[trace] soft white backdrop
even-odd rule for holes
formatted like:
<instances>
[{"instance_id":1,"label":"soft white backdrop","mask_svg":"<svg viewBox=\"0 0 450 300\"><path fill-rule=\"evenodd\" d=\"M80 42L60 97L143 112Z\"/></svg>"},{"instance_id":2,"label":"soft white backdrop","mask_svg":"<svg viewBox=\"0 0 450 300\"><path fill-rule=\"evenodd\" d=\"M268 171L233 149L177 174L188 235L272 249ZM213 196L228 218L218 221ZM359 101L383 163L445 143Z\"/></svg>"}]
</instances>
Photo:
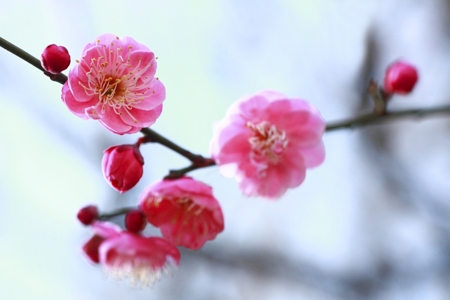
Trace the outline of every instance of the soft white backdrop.
<instances>
[{"instance_id":1,"label":"soft white backdrop","mask_svg":"<svg viewBox=\"0 0 450 300\"><path fill-rule=\"evenodd\" d=\"M80 207L93 202L106 210L134 203L143 187L165 175L169 169L186 166L185 160L158 145L144 145L142 150L146 160L144 178L134 190L122 196L113 191L102 178L100 167L102 150L111 145L132 142L140 135L116 136L93 121L84 121L73 116L60 101L60 85L49 80L36 69L5 51L0 49L0 214L0 299L346 299L366 296L371 299L449 299L447 273L422 272L444 261L435 224L448 231L448 220L439 220L421 201L429 199L412 190L414 205L405 209L396 201L368 156L376 156L378 149L370 152L362 142L368 130L344 130L325 134L327 160L319 168L309 171L305 183L276 202L242 196L235 181L221 177L215 168L192 172L192 176L213 186L225 213L226 229L215 241L207 243L205 253L249 254L248 261L262 253L277 253L281 270L221 266L183 251L181 268L149 290L138 290L104 277L100 268L87 264L79 249L91 233L74 218ZM152 49L158 57L157 75L166 86L167 95L162 116L152 128L194 152L207 155L213 122L223 117L229 104L239 98L263 89L271 89L308 100L317 107L327 121L353 116L360 106L369 74L380 80L386 64L400 57L413 61L420 69L420 82L411 97L394 99L392 107L426 106L448 101L450 68L448 30L448 9L446 1L267 0L167 1L51 1L0 0L0 35L37 57L49 43L67 46L74 62L84 45L103 33L110 32L119 36L128 35ZM448 206L450 162L446 155L448 121L441 119L416 123L410 121L383 126L392 138L396 160L415 165L406 173L418 174L444 207ZM411 259L420 279L384 281L371 289L339 284L359 274L381 278L379 257L410 273ZM376 55L369 56L370 38L377 41ZM371 58L370 71L365 67Z\"/></svg>"}]
</instances>

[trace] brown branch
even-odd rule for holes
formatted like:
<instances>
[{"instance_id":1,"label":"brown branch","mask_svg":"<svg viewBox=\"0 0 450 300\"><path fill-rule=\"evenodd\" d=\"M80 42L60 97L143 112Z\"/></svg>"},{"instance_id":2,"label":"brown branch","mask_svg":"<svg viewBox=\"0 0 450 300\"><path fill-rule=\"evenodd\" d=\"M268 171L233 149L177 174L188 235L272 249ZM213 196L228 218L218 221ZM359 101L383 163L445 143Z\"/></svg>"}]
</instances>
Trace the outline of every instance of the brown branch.
<instances>
[{"instance_id":1,"label":"brown branch","mask_svg":"<svg viewBox=\"0 0 450 300\"><path fill-rule=\"evenodd\" d=\"M137 209L137 207L125 207L114 210L108 213L104 213L99 215L98 219L101 220L105 220L118 216L125 214L130 211Z\"/></svg>"},{"instance_id":2,"label":"brown branch","mask_svg":"<svg viewBox=\"0 0 450 300\"><path fill-rule=\"evenodd\" d=\"M390 112L385 112L387 113L381 115L377 114L368 114L342 121L335 122L331 122L326 125L326 130L327 132L339 129L360 127L384 122L389 121L411 117L419 118L433 115L442 114L450 114L450 105L445 105L432 108L417 109L413 109Z\"/></svg>"},{"instance_id":3,"label":"brown branch","mask_svg":"<svg viewBox=\"0 0 450 300\"><path fill-rule=\"evenodd\" d=\"M35 57L31 55L27 52L18 47L11 43L1 37L0 38L0 47L1 47L22 59L40 70L47 76L52 80L60 83L63 84L67 81L67 76L61 73L59 74L53 74L49 73L42 68L40 60Z\"/></svg>"},{"instance_id":4,"label":"brown branch","mask_svg":"<svg viewBox=\"0 0 450 300\"><path fill-rule=\"evenodd\" d=\"M170 170L169 174L164 177L166 179L174 179L179 178L183 176L187 173L194 170L211 166L213 166L217 163L211 158L206 158L201 155L195 154L185 149L164 137L155 131L149 128L144 128L140 130L145 136L144 142L155 142L160 144L168 148L186 158L191 162L190 166L181 169L175 170Z\"/></svg>"}]
</instances>

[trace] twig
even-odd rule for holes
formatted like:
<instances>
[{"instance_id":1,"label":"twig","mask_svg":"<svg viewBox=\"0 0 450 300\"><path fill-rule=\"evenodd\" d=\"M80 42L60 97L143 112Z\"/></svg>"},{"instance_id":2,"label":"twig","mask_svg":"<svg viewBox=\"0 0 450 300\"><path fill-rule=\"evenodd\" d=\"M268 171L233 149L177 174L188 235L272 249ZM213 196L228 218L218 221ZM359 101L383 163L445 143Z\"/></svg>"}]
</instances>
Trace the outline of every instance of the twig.
<instances>
[{"instance_id":1,"label":"twig","mask_svg":"<svg viewBox=\"0 0 450 300\"><path fill-rule=\"evenodd\" d=\"M137 207L125 207L114 210L108 213L104 213L100 215L99 215L98 219L101 220L105 220L109 219L113 217L119 216L125 214L130 211L133 210L137 209Z\"/></svg>"},{"instance_id":2,"label":"twig","mask_svg":"<svg viewBox=\"0 0 450 300\"><path fill-rule=\"evenodd\" d=\"M410 117L415 117L417 118L440 114L450 114L450 105L445 105L431 108L417 109L413 109L397 111L392 112L392 111L386 113L382 115L374 114L368 114L342 121L328 123L326 127L327 132L339 129L348 128L353 128L365 126L398 119Z\"/></svg>"}]
</instances>

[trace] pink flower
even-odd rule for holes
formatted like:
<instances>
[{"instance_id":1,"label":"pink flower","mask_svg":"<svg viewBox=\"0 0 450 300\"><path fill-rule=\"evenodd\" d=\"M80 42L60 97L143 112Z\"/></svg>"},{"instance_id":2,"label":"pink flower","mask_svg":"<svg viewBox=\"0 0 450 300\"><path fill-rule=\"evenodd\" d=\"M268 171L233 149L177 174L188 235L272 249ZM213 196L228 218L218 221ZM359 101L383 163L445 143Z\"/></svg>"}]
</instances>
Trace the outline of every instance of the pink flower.
<instances>
[{"instance_id":1,"label":"pink flower","mask_svg":"<svg viewBox=\"0 0 450 300\"><path fill-rule=\"evenodd\" d=\"M146 237L120 230L116 225L106 222L97 221L92 224L95 234L83 247L83 251L91 262L98 263L102 265L108 273L119 279L128 278L133 285L148 286L152 285L155 281L161 277L162 273L170 271L170 267L178 265L180 260L180 254L177 248L162 238L154 237Z\"/></svg>"},{"instance_id":2,"label":"pink flower","mask_svg":"<svg viewBox=\"0 0 450 300\"><path fill-rule=\"evenodd\" d=\"M135 144L128 144L126 145L113 146L105 150L102 161L102 168L104 176L108 183L115 189L121 193L123 193L134 187L139 181L143 174L144 159L140 152L139 147Z\"/></svg>"},{"instance_id":3,"label":"pink flower","mask_svg":"<svg viewBox=\"0 0 450 300\"><path fill-rule=\"evenodd\" d=\"M163 237L177 246L182 246L195 250L201 248L207 240L213 240L224 228L224 224L222 212L219 203L213 196L211 187L203 183L188 177L184 177L176 180L165 180L154 183L145 189L140 196L139 201L141 210L147 217L147 221L156 227L160 227Z\"/></svg>"},{"instance_id":4,"label":"pink flower","mask_svg":"<svg viewBox=\"0 0 450 300\"><path fill-rule=\"evenodd\" d=\"M262 91L252 96L244 98L232 105L228 110L225 118L215 125L214 133L210 148L212 155L219 167L222 174L229 177L236 177L244 194L248 196L260 196L272 199L280 198L288 188L298 187L305 179L306 169L318 166L324 161L325 153L322 138L325 128L325 124L317 109L307 102L300 99L290 99L280 93L272 91Z\"/></svg>"},{"instance_id":5,"label":"pink flower","mask_svg":"<svg viewBox=\"0 0 450 300\"><path fill-rule=\"evenodd\" d=\"M157 65L154 54L145 46L128 37L119 38L111 34L105 34L98 37L94 43L87 44L82 51L82 58L78 63L69 73L68 80L62 89L62 98L70 111L80 118L97 120L108 129L116 134L134 133L145 127L152 125L162 112L162 103L165 98L165 89L162 83L154 77Z\"/></svg>"},{"instance_id":6,"label":"pink flower","mask_svg":"<svg viewBox=\"0 0 450 300\"><path fill-rule=\"evenodd\" d=\"M180 253L177 248L162 238L156 237L144 237L133 233L123 232L118 235L110 238L102 242L99 248L99 254L100 262L108 273L119 279L129 279L132 285L143 286L150 286L161 277L162 273L166 273L170 272L171 267L179 265L180 257Z\"/></svg>"},{"instance_id":7,"label":"pink flower","mask_svg":"<svg viewBox=\"0 0 450 300\"><path fill-rule=\"evenodd\" d=\"M71 59L67 49L63 46L59 46L52 44L45 48L41 56L41 64L44 69L49 73L56 74L60 73L69 67Z\"/></svg>"},{"instance_id":8,"label":"pink flower","mask_svg":"<svg viewBox=\"0 0 450 300\"><path fill-rule=\"evenodd\" d=\"M410 93L413 89L418 79L418 73L415 67L407 62L402 61L398 61L391 64L386 70L384 81L385 89L388 93L406 94Z\"/></svg>"}]
</instances>

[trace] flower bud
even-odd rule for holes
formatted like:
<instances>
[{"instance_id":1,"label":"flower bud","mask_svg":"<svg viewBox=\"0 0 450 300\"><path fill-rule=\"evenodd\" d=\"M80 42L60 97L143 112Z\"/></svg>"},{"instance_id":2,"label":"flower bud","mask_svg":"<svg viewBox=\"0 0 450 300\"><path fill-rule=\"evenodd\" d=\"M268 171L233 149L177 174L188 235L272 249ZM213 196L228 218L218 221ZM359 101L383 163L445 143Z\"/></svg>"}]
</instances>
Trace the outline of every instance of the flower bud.
<instances>
[{"instance_id":1,"label":"flower bud","mask_svg":"<svg viewBox=\"0 0 450 300\"><path fill-rule=\"evenodd\" d=\"M403 94L407 94L411 92L415 85L418 79L418 73L415 67L408 63L403 61L397 61L392 64L387 68L384 80L384 87L387 93L392 94L392 93Z\"/></svg>"},{"instance_id":2,"label":"flower bud","mask_svg":"<svg viewBox=\"0 0 450 300\"><path fill-rule=\"evenodd\" d=\"M41 55L41 63L43 68L48 72L54 74L58 74L67 69L70 64L70 56L67 49L62 46L58 46L54 44L50 44L52 45L47 46Z\"/></svg>"},{"instance_id":3,"label":"flower bud","mask_svg":"<svg viewBox=\"0 0 450 300\"><path fill-rule=\"evenodd\" d=\"M90 205L85 207L84 207L78 212L77 217L80 222L85 225L89 225L98 218L98 209L96 206Z\"/></svg>"},{"instance_id":4,"label":"flower bud","mask_svg":"<svg viewBox=\"0 0 450 300\"><path fill-rule=\"evenodd\" d=\"M143 170L144 160L137 145L126 144L128 145L124 145L114 146L109 148L104 151L104 155L102 161L102 166L104 177L112 187L121 193L128 191L138 183L143 174Z\"/></svg>"},{"instance_id":5,"label":"flower bud","mask_svg":"<svg viewBox=\"0 0 450 300\"><path fill-rule=\"evenodd\" d=\"M128 231L132 232L137 233L145 229L147 223L145 215L139 210L133 210L128 212L127 212L125 216L125 227Z\"/></svg>"}]
</instances>

